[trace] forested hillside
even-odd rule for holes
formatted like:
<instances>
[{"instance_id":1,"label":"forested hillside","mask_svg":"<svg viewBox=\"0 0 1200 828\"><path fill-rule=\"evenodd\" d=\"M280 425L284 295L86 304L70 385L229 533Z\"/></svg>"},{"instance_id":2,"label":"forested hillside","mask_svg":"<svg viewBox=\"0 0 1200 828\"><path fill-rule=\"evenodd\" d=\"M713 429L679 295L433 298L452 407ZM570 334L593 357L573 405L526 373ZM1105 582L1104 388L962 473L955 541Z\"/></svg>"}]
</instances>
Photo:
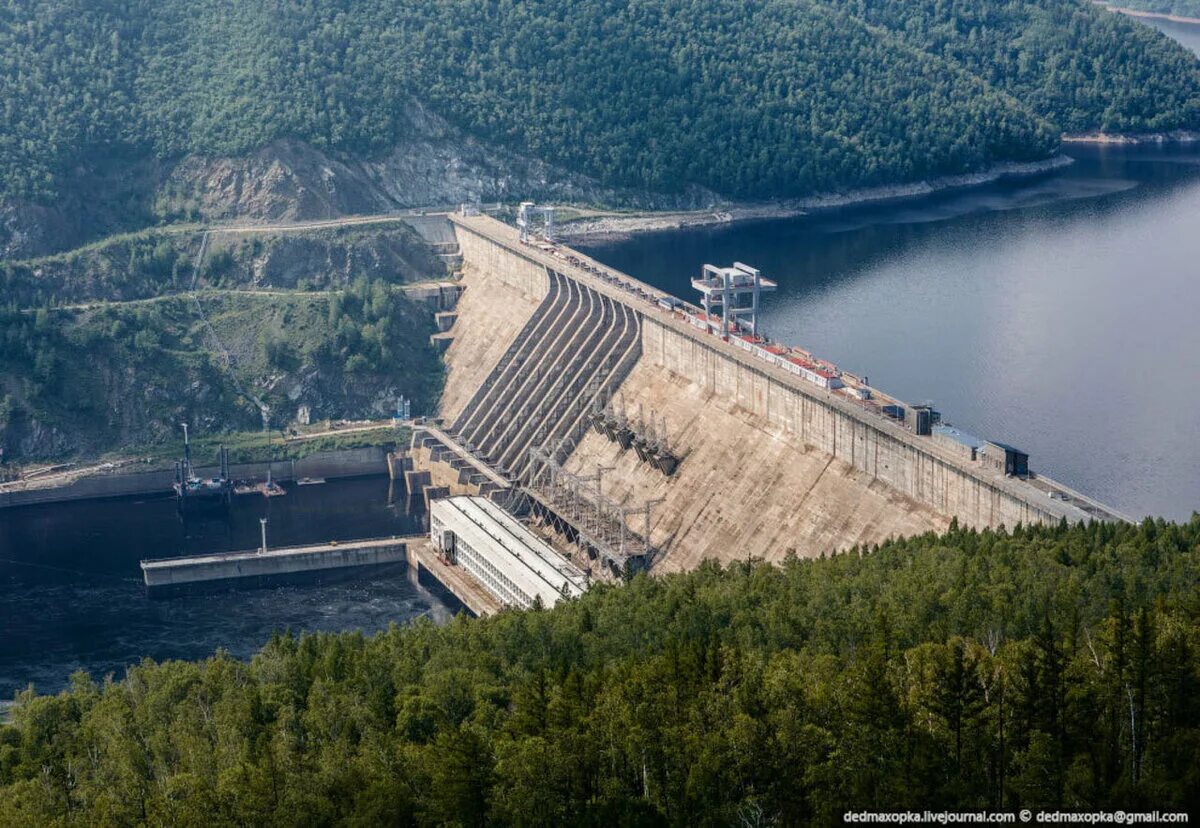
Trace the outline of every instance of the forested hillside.
<instances>
[{"instance_id":1,"label":"forested hillside","mask_svg":"<svg viewBox=\"0 0 1200 828\"><path fill-rule=\"evenodd\" d=\"M1197 61L1164 36L1076 0L976 0L865 3L861 0L652 0L632 5L611 0L440 3L373 0L286 4L225 0L133 0L121 3L15 1L0 7L0 195L55 204L78 182L80 170L195 154L239 156L279 139L297 139L342 158L363 158L386 151L414 129L414 100L470 136L589 175L606 184L673 193L693 184L732 198L768 198L975 170L1000 160L1045 158L1063 130L1097 129L1143 131L1200 127Z\"/></svg>"},{"instance_id":2,"label":"forested hillside","mask_svg":"<svg viewBox=\"0 0 1200 828\"><path fill-rule=\"evenodd\" d=\"M247 665L221 655L204 663L145 664L117 682L76 677L71 691L55 697L21 696L12 727L0 728L0 825L178 824L747 825L839 824L845 810L973 809L1196 810L1200 802L1200 516L1183 526L1162 523L1023 529L1010 534L961 531L888 543L871 554L697 571L605 587L549 611L507 612L491 619L397 628L370 638L354 634L275 638Z\"/></svg>"},{"instance_id":3,"label":"forested hillside","mask_svg":"<svg viewBox=\"0 0 1200 828\"><path fill-rule=\"evenodd\" d=\"M410 398L416 411L432 411L441 388L441 362L427 339L434 330L432 312L384 282L361 278L347 288L328 292L251 293L239 290L210 290L188 296L70 309L0 309L0 448L8 461L91 456L110 450L160 443L176 437L179 422L189 422L197 434L261 429L260 402L269 406L274 427L281 428L294 421L302 405L313 419L380 418L390 415L400 394Z\"/></svg>"},{"instance_id":4,"label":"forested hillside","mask_svg":"<svg viewBox=\"0 0 1200 828\"><path fill-rule=\"evenodd\" d=\"M181 226L112 237L70 252L19 262L0 262L0 450L7 462L88 457L129 446L148 446L174 437L180 421L190 422L198 435L261 428L260 402L269 406L275 426L292 423L303 406L313 420L388 417L399 394L409 398L419 414L433 410L440 391L442 363L427 339L434 332L433 307L409 300L406 284L446 278L447 266L412 228L401 222L278 233L208 233ZM196 266L202 245L207 253Z\"/></svg>"},{"instance_id":5,"label":"forested hillside","mask_svg":"<svg viewBox=\"0 0 1200 828\"><path fill-rule=\"evenodd\" d=\"M907 42L965 67L994 87L1008 93L1033 111L1046 116L1061 131L1160 132L1200 124L1196 56L1156 31L1119 15L1052 0L999 0L989 3L955 0L951 2L912 2L908 0L839 0L871 23L900 33ZM1150 66L1163 75L1153 80L1147 72Z\"/></svg>"}]
</instances>

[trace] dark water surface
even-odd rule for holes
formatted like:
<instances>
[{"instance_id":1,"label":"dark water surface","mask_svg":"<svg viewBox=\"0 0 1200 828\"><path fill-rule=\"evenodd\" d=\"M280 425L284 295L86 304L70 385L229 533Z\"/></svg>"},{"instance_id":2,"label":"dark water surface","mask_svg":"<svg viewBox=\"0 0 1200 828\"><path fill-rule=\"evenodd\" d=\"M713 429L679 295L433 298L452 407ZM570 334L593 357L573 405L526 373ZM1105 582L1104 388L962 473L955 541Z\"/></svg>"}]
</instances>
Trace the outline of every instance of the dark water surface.
<instances>
[{"instance_id":1,"label":"dark water surface","mask_svg":"<svg viewBox=\"0 0 1200 828\"><path fill-rule=\"evenodd\" d=\"M775 340L803 346L913 403L932 399L955 425L1028 449L1035 467L1132 515L1156 514L1183 520L1200 507L1200 148L1069 148L1076 163L1053 174L882 206L838 210L787 220L651 234L587 249L596 258L682 296L690 296L689 278L705 263L749 262L780 282L779 292L766 297L762 326Z\"/></svg>"},{"instance_id":2,"label":"dark water surface","mask_svg":"<svg viewBox=\"0 0 1200 828\"><path fill-rule=\"evenodd\" d=\"M269 544L281 546L329 540L399 535L422 531L419 519L406 513L403 492L390 504L387 476L328 482L322 485L289 488L286 496L268 500L256 495L236 497L229 517L181 520L170 497L77 502L0 511L0 701L32 681L41 691L59 690L73 670L82 667L99 677L145 658L202 659L222 647L238 657L250 656L276 630L376 630L426 614L442 619L448 611L434 596L410 583L402 566L375 569L308 585L157 600L146 599L138 565L140 559L256 547L259 542L259 517L269 515Z\"/></svg>"},{"instance_id":3,"label":"dark water surface","mask_svg":"<svg viewBox=\"0 0 1200 828\"><path fill-rule=\"evenodd\" d=\"M1200 54L1200 25L1189 23L1181 23L1163 19L1147 18L1136 18L1142 22L1155 28L1179 42L1189 49Z\"/></svg>"}]
</instances>

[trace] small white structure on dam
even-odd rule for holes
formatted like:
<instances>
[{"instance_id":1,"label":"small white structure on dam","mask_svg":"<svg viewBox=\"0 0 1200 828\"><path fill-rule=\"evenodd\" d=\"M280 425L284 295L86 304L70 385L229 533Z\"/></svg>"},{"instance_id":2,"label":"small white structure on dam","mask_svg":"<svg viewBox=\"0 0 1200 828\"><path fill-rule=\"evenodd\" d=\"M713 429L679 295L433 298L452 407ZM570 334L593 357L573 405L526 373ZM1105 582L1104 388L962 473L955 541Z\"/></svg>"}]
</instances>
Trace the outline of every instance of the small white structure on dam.
<instances>
[{"instance_id":1,"label":"small white structure on dam","mask_svg":"<svg viewBox=\"0 0 1200 828\"><path fill-rule=\"evenodd\" d=\"M458 496L431 501L430 506L430 535L436 549L451 563L460 565L504 605L529 608L540 598L542 606L551 607L563 598L577 597L587 590L589 583L584 573L560 555L513 517L486 498L474 496Z\"/></svg>"}]
</instances>

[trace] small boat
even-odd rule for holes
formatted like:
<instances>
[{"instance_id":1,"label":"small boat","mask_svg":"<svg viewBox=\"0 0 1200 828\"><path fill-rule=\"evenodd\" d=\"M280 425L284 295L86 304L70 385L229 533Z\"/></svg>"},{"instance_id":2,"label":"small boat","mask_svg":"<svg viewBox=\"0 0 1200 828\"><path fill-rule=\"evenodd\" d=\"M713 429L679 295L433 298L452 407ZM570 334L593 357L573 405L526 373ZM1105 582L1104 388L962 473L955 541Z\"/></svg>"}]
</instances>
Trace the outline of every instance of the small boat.
<instances>
[{"instance_id":1,"label":"small boat","mask_svg":"<svg viewBox=\"0 0 1200 828\"><path fill-rule=\"evenodd\" d=\"M296 481L297 485L303 486L324 484L326 482L325 478L317 478L303 477Z\"/></svg>"},{"instance_id":2,"label":"small boat","mask_svg":"<svg viewBox=\"0 0 1200 828\"><path fill-rule=\"evenodd\" d=\"M259 484L258 489L265 497L273 497L286 495L286 490L277 483L269 480L267 482Z\"/></svg>"}]
</instances>

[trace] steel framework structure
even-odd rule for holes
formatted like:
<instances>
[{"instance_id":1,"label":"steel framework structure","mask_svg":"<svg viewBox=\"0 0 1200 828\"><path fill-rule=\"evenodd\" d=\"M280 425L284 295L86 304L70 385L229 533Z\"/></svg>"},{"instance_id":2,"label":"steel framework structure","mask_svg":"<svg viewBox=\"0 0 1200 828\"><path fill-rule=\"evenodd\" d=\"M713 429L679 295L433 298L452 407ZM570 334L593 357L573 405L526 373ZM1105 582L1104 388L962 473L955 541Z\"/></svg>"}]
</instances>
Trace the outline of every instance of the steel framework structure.
<instances>
[{"instance_id":1,"label":"steel framework structure","mask_svg":"<svg viewBox=\"0 0 1200 828\"><path fill-rule=\"evenodd\" d=\"M629 509L602 493L603 474L612 468L598 467L593 474L583 476L567 471L557 461L553 452L544 447L530 448L530 473L527 490L557 514L575 530L581 543L594 549L601 559L623 574L634 568L648 566L654 551L649 539L652 510L662 499L648 501L641 506ZM644 518L644 531L639 534L629 526L627 517L641 514Z\"/></svg>"}]
</instances>

